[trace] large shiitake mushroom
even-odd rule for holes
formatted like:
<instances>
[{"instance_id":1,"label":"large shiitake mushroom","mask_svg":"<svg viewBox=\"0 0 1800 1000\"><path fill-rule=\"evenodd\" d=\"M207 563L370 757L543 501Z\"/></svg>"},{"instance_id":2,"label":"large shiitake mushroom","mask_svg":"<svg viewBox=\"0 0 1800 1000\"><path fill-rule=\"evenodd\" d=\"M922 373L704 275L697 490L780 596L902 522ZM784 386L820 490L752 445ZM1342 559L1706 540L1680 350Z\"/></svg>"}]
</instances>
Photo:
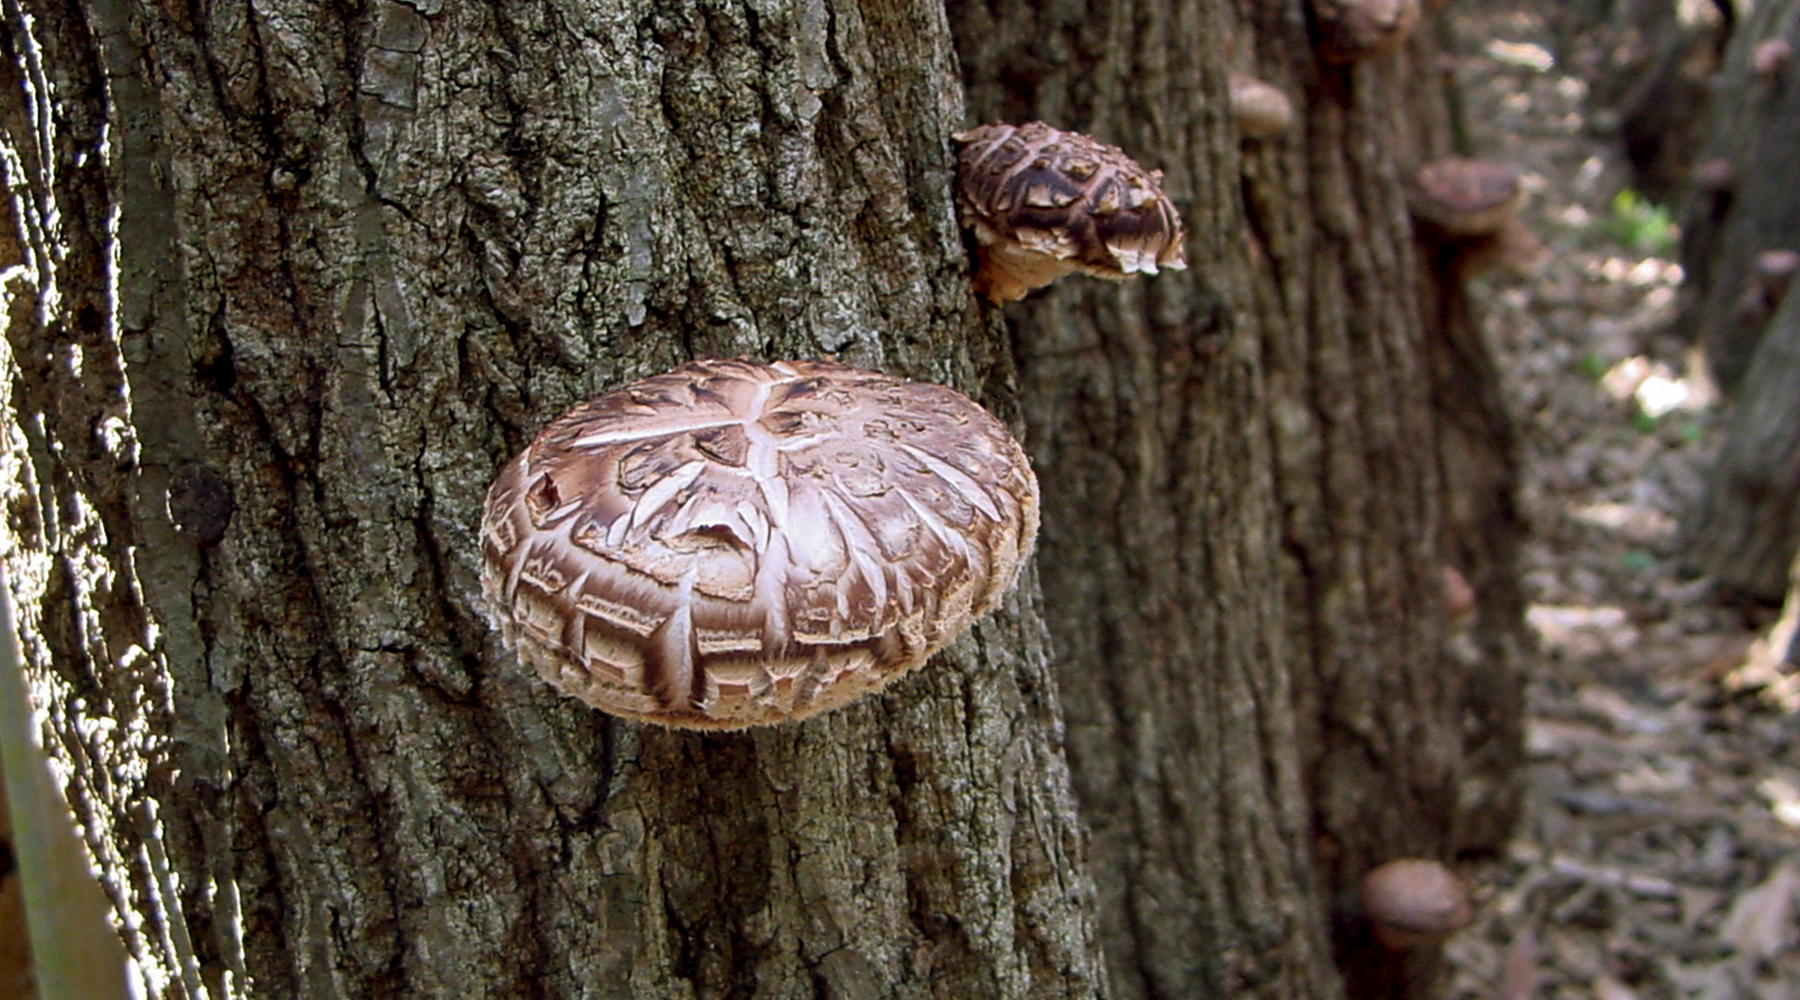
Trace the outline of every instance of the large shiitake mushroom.
<instances>
[{"instance_id":1,"label":"large shiitake mushroom","mask_svg":"<svg viewBox=\"0 0 1800 1000\"><path fill-rule=\"evenodd\" d=\"M805 718L879 689L961 634L1010 589L1033 546L1038 519L1038 489L1024 452L1003 425L971 400L944 386L908 381L827 361L758 362L718 360L692 363L589 400L557 420L503 470L489 492L481 533L483 594L506 643L559 690L613 714L672 726L733 728Z\"/></svg>"}]
</instances>

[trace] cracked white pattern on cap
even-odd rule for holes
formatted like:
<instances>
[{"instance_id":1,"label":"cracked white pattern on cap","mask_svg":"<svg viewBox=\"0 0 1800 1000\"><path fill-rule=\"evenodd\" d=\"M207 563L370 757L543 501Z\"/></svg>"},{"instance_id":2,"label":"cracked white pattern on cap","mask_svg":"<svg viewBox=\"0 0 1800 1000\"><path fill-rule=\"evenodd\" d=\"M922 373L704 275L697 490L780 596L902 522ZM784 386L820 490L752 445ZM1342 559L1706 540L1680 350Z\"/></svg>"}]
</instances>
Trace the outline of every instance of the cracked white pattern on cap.
<instances>
[{"instance_id":1,"label":"cracked white pattern on cap","mask_svg":"<svg viewBox=\"0 0 1800 1000\"><path fill-rule=\"evenodd\" d=\"M558 689L614 714L673 726L732 728L804 718L877 690L955 638L1009 591L1032 547L1038 523L1038 487L1022 449L999 421L955 390L820 361L757 362L698 361L590 400L561 417L503 469L489 492L482 528L484 597L506 643Z\"/></svg>"}]
</instances>

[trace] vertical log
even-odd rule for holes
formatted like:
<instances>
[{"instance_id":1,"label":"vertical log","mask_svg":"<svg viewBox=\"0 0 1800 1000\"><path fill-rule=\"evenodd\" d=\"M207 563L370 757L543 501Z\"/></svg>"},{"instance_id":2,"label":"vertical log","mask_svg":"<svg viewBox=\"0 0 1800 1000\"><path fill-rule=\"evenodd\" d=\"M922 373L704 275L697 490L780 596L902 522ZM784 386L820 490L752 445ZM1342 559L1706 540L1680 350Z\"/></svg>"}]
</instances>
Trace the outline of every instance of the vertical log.
<instances>
[{"instance_id":1,"label":"vertical log","mask_svg":"<svg viewBox=\"0 0 1800 1000\"><path fill-rule=\"evenodd\" d=\"M1703 349L1713 374L1728 394L1735 394L1780 300L1756 275L1757 256L1772 250L1800 251L1800 194L1789 178L1794 149L1800 148L1800 55L1800 4L1792 0L1747 5L1745 16L1734 26L1712 86L1714 97L1706 118L1706 131L1681 217L1682 311L1674 326Z\"/></svg>"},{"instance_id":2,"label":"vertical log","mask_svg":"<svg viewBox=\"0 0 1800 1000\"><path fill-rule=\"evenodd\" d=\"M1683 550L1689 562L1732 592L1777 604L1790 589L1790 571L1800 550L1800 394L1794 390L1800 383L1800 296L1790 296L1770 323L1748 365L1739 396L1729 416L1723 446L1703 492L1683 523Z\"/></svg>"},{"instance_id":3,"label":"vertical log","mask_svg":"<svg viewBox=\"0 0 1800 1000\"><path fill-rule=\"evenodd\" d=\"M1002 333L973 304L952 209L949 141L962 106L942 11L924 4L565 3L153 4L97 0L82 4L8 3L0 37L4 164L21 235L6 334L6 559L28 633L28 673L53 751L154 997L1089 997L1102 994L1083 842L1059 746L1060 718L1032 587L890 694L793 728L708 736L623 724L556 695L506 655L481 617L476 532L488 479L546 421L583 397L696 354L818 355L954 383L1016 417L1014 377Z\"/></svg>"},{"instance_id":4,"label":"vertical log","mask_svg":"<svg viewBox=\"0 0 1800 1000\"><path fill-rule=\"evenodd\" d=\"M1447 150L1450 132L1436 52L1423 32L1397 50L1349 64L1321 59L1308 11L1299 5L1147 4L1104 7L954 4L952 14L976 120L1037 118L1094 133L1161 169L1192 230L1188 272L1118 289L1070 281L1008 310L1023 374L1030 447L1047 487L1043 579L1068 714L1076 786L1095 833L1095 866L1114 990L1121 996L1325 996L1341 987L1320 961L1331 935L1352 995L1435 996L1437 966L1373 953L1352 901L1362 872L1399 854L1446 858L1499 846L1516 812L1522 679L1510 436L1456 270L1415 239L1405 184L1414 168ZM1226 97L1227 68L1268 80L1292 97L1299 116L1292 130L1238 143ZM1475 582L1483 612L1459 659L1442 590L1447 566Z\"/></svg>"}]
</instances>

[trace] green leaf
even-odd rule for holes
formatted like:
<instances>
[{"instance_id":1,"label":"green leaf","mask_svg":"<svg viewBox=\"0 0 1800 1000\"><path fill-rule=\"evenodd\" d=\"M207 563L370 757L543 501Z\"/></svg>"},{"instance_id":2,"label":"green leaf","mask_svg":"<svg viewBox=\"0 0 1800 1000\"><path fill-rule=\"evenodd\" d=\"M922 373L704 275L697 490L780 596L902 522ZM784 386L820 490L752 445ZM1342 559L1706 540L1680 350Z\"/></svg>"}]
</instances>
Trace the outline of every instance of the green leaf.
<instances>
[{"instance_id":1,"label":"green leaf","mask_svg":"<svg viewBox=\"0 0 1800 1000\"><path fill-rule=\"evenodd\" d=\"M1640 255L1662 257L1672 253L1677 243L1679 233L1669 209L1644 199L1630 188L1619 190L1612 200L1611 213L1602 226L1606 234L1629 250Z\"/></svg>"}]
</instances>

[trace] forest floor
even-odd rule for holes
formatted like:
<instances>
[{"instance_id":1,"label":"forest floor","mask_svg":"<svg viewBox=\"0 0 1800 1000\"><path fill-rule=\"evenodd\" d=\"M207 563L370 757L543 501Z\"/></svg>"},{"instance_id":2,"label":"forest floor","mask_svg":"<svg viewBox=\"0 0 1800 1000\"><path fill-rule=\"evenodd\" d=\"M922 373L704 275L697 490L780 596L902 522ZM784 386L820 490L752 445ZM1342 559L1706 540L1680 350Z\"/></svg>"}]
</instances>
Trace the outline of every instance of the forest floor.
<instances>
[{"instance_id":1,"label":"forest floor","mask_svg":"<svg viewBox=\"0 0 1800 1000\"><path fill-rule=\"evenodd\" d=\"M1590 81L1575 66L1610 64L1605 52L1564 51L1542 15L1560 5L1496 3L1456 7L1454 67L1477 155L1520 167L1529 193L1524 215L1547 246L1545 257L1529 278L1488 281L1477 290L1485 330L1498 357L1521 448L1523 505L1531 524L1523 565L1537 650L1529 684L1527 813L1506 856L1469 872L1482 900L1481 918L1449 946L1456 1000L1800 999L1800 701L1790 680L1742 666L1771 614L1724 601L1677 562L1678 521L1702 485L1721 436L1717 397L1673 330L1680 276L1668 214L1618 193L1629 185L1618 143L1589 102Z\"/></svg>"}]
</instances>

